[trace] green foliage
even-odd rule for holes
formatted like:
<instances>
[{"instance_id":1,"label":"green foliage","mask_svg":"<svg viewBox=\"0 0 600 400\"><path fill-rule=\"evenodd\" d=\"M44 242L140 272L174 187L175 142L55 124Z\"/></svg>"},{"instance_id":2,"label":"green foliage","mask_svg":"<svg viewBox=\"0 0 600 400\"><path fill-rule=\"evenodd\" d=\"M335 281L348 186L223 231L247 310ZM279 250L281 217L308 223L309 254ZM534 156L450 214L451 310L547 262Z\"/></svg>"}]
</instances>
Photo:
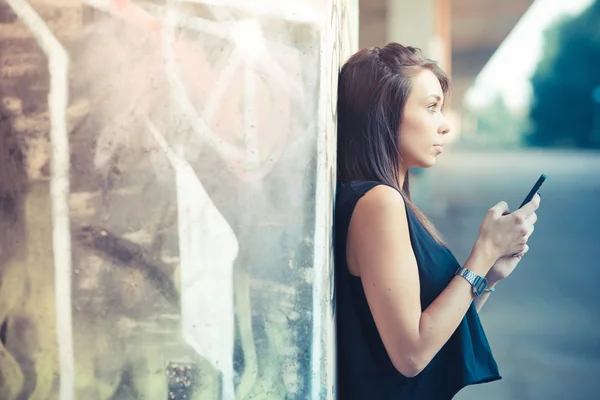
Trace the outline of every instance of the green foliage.
<instances>
[{"instance_id":1,"label":"green foliage","mask_svg":"<svg viewBox=\"0 0 600 400\"><path fill-rule=\"evenodd\" d=\"M559 21L546 32L543 56L531 80L533 91L532 103L530 113L531 129L525 137L527 143L534 146L600 147L600 103L594 102L592 95L594 88L600 86L600 0L596 0L589 8L579 15Z\"/></svg>"},{"instance_id":2,"label":"green foliage","mask_svg":"<svg viewBox=\"0 0 600 400\"><path fill-rule=\"evenodd\" d=\"M472 108L470 107L465 110L476 124L470 129L475 129L478 135L465 136L462 141L471 145L477 145L486 147L503 148L522 147L522 135L527 129L528 120L526 115L509 107L501 94L495 93L488 103Z\"/></svg>"},{"instance_id":3,"label":"green foliage","mask_svg":"<svg viewBox=\"0 0 600 400\"><path fill-rule=\"evenodd\" d=\"M502 95L496 95L491 103L486 107L479 111L478 116L478 128L481 133L500 137L507 141L512 142L517 139L522 130L523 121L506 105Z\"/></svg>"}]
</instances>

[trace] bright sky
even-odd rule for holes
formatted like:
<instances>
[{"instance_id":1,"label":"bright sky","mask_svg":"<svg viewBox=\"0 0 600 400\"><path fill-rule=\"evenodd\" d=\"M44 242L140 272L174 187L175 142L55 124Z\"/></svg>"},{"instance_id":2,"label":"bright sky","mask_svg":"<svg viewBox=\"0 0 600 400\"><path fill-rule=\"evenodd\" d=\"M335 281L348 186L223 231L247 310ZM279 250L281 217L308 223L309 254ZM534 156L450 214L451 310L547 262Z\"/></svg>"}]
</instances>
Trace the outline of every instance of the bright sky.
<instances>
[{"instance_id":1,"label":"bright sky","mask_svg":"<svg viewBox=\"0 0 600 400\"><path fill-rule=\"evenodd\" d=\"M474 83L465 95L465 101L468 106L475 108L485 105L497 93L502 94L507 105L512 108L519 109L528 106L531 90L529 80L540 58L543 44L543 32L558 18L568 15L578 14L590 5L594 0L536 0L528 10L479 74Z\"/></svg>"}]
</instances>

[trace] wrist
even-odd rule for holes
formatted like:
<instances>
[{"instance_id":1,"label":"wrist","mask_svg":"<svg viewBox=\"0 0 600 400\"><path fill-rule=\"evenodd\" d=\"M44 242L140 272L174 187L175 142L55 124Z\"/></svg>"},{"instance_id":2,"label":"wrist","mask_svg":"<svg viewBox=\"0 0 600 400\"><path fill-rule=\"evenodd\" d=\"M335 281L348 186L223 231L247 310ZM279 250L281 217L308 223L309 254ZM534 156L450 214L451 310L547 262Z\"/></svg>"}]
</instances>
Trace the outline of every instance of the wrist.
<instances>
[{"instance_id":1,"label":"wrist","mask_svg":"<svg viewBox=\"0 0 600 400\"><path fill-rule=\"evenodd\" d=\"M486 279L488 283L487 285L487 289L494 289L496 285L501 281L499 280L489 280L486 275Z\"/></svg>"},{"instance_id":2,"label":"wrist","mask_svg":"<svg viewBox=\"0 0 600 400\"><path fill-rule=\"evenodd\" d=\"M496 261L500 256L499 252L489 243L489 240L482 239L481 237L478 237L473 248L473 251L478 253L479 256L484 259L490 264L490 268Z\"/></svg>"},{"instance_id":3,"label":"wrist","mask_svg":"<svg viewBox=\"0 0 600 400\"><path fill-rule=\"evenodd\" d=\"M478 239L475 244L469 257L469 264L471 264L473 271L481 275L482 276L486 276L489 271L492 267L498 258L492 250L488 244L480 239Z\"/></svg>"}]
</instances>

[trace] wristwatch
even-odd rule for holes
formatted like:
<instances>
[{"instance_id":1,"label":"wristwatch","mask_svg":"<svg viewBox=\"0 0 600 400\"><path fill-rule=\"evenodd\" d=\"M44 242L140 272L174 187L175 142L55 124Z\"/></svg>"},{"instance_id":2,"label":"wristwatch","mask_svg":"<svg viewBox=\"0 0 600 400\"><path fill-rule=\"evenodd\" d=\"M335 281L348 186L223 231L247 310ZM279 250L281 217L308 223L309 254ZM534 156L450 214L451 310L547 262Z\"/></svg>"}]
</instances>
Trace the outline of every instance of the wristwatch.
<instances>
[{"instance_id":1,"label":"wristwatch","mask_svg":"<svg viewBox=\"0 0 600 400\"><path fill-rule=\"evenodd\" d=\"M455 273L455 275L459 275L468 281L473 287L473 292L476 296L480 296L482 293L492 291L494 290L486 290L488 283L486 278L478 275L471 271L463 267L459 267Z\"/></svg>"}]
</instances>

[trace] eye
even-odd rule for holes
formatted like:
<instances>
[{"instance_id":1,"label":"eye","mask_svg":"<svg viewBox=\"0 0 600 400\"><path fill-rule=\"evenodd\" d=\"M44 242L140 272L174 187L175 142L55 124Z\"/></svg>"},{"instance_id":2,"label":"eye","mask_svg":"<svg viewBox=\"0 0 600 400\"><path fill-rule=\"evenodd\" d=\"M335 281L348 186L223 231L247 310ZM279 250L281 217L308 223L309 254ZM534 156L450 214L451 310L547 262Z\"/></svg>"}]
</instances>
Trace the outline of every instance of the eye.
<instances>
[{"instance_id":1,"label":"eye","mask_svg":"<svg viewBox=\"0 0 600 400\"><path fill-rule=\"evenodd\" d=\"M438 103L433 103L428 106L428 110L433 111L431 112L435 112L438 108Z\"/></svg>"}]
</instances>

